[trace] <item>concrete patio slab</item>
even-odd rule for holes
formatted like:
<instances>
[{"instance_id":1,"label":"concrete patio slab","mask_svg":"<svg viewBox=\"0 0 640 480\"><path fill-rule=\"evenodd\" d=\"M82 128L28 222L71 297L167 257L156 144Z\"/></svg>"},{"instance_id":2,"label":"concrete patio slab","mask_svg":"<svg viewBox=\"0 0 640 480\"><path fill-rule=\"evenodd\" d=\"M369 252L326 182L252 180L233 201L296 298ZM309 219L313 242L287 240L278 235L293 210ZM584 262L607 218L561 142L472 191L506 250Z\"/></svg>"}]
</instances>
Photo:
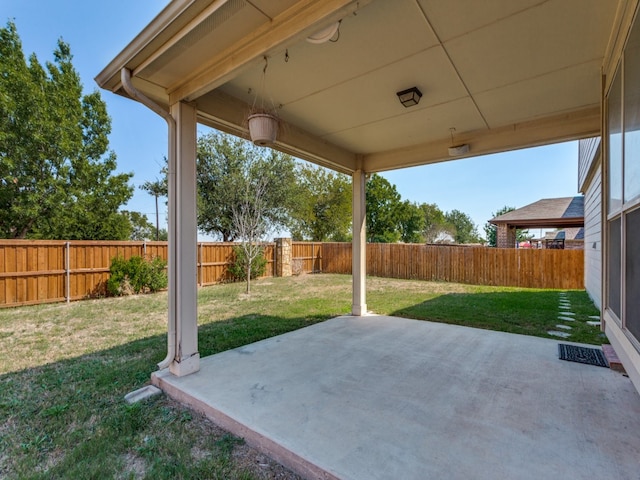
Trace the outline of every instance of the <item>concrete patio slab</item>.
<instances>
[{"instance_id":1,"label":"concrete patio slab","mask_svg":"<svg viewBox=\"0 0 640 480\"><path fill-rule=\"evenodd\" d=\"M178 379L165 370L154 374L153 382L175 398L197 409L308 478L373 479L472 479L609 478L638 480L640 449L640 398L629 379L608 369L558 360L558 341L442 324L380 316L342 317L202 359L200 372Z\"/></svg>"}]
</instances>

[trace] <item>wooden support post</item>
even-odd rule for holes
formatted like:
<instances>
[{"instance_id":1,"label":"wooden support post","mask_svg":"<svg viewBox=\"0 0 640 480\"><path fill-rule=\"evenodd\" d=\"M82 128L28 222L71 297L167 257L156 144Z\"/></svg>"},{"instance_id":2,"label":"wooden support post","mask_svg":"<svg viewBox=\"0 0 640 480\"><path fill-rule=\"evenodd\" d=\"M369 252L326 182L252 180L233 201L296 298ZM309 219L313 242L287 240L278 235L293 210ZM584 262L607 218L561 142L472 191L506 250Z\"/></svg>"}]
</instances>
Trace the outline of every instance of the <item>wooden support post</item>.
<instances>
[{"instance_id":1,"label":"wooden support post","mask_svg":"<svg viewBox=\"0 0 640 480\"><path fill-rule=\"evenodd\" d=\"M169 183L170 181L169 198L171 247L169 262L169 284L170 310L169 314L173 316L175 328L175 357L169 366L170 372L177 376L184 376L199 370L199 360L197 332L197 240L196 199L196 108L192 105L180 102L171 106L171 114L176 122L176 144L175 153L171 152L177 158L170 158Z\"/></svg>"},{"instance_id":2,"label":"wooden support post","mask_svg":"<svg viewBox=\"0 0 640 480\"><path fill-rule=\"evenodd\" d=\"M353 197L353 210L352 271L352 315L357 316L365 315L367 312L366 299L366 201L365 192L366 178L364 170L358 170L353 173L352 179Z\"/></svg>"}]
</instances>

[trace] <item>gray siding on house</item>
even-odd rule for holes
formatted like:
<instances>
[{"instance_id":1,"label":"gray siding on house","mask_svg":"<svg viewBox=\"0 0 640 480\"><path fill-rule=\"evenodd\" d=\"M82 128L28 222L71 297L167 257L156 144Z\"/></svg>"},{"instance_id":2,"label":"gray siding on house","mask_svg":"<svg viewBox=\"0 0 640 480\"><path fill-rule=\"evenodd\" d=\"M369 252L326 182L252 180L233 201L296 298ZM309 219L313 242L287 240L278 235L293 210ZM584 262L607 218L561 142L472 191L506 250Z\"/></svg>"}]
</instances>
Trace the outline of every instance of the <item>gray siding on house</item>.
<instances>
[{"instance_id":1,"label":"gray siding on house","mask_svg":"<svg viewBox=\"0 0 640 480\"><path fill-rule=\"evenodd\" d=\"M585 183L588 179L589 173L594 166L594 162L600 158L597 154L600 144L600 137L594 137L590 138L579 140L578 155L578 191L585 193L587 186Z\"/></svg>"},{"instance_id":2,"label":"gray siding on house","mask_svg":"<svg viewBox=\"0 0 640 480\"><path fill-rule=\"evenodd\" d=\"M602 256L601 249L602 243L601 235L602 231L601 216L602 201L601 190L602 183L601 170L601 166L598 165L588 185L585 185L585 200L584 207L585 229L584 247L585 255L585 287L590 296L598 308L601 308L602 263ZM600 156L598 156L596 161L600 162Z\"/></svg>"}]
</instances>

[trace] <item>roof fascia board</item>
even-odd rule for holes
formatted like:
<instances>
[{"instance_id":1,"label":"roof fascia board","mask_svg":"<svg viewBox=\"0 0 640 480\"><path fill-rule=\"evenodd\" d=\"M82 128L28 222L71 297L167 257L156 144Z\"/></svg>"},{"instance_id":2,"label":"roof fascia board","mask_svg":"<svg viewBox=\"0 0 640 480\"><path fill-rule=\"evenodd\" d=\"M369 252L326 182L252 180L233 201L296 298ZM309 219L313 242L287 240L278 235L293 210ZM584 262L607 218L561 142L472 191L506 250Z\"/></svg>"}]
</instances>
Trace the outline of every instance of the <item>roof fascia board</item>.
<instances>
[{"instance_id":1,"label":"roof fascia board","mask_svg":"<svg viewBox=\"0 0 640 480\"><path fill-rule=\"evenodd\" d=\"M352 174L356 169L356 155L335 145L325 141L293 125L285 124L280 131L275 149L294 156L346 174ZM203 124L243 138L249 138L245 117L249 110L249 105L235 98L220 91L214 91L198 99L196 103L198 110L198 121ZM204 114L204 112L215 112L215 115Z\"/></svg>"},{"instance_id":2,"label":"roof fascia board","mask_svg":"<svg viewBox=\"0 0 640 480\"><path fill-rule=\"evenodd\" d=\"M364 156L364 164L366 172L377 172L473 157L579 139L600 135L601 122L600 107L598 106L562 114L483 131L467 132L456 136L456 141L462 144L467 143L472 147L467 155L454 157L448 156L449 138L438 141L391 151L368 154Z\"/></svg>"},{"instance_id":3,"label":"roof fascia board","mask_svg":"<svg viewBox=\"0 0 640 480\"><path fill-rule=\"evenodd\" d=\"M163 55L166 52L178 42L184 38L200 24L222 7L229 0L219 0L212 3L200 12L174 35L172 36L170 40L163 44L160 48L156 49L153 53L137 66L133 73L134 76Z\"/></svg>"},{"instance_id":4,"label":"roof fascia board","mask_svg":"<svg viewBox=\"0 0 640 480\"><path fill-rule=\"evenodd\" d=\"M257 29L249 33L242 42L226 49L214 57L199 71L188 77L181 84L169 87L170 102L192 101L223 84L256 59L305 37L312 33L321 24L341 19L367 4L372 0L300 0L300 1Z\"/></svg>"},{"instance_id":5,"label":"roof fascia board","mask_svg":"<svg viewBox=\"0 0 640 480\"><path fill-rule=\"evenodd\" d=\"M151 43L159 37L181 15L198 0L172 0L123 50L94 78L100 87L114 91L120 88L120 72L123 67L131 67L130 63L137 56Z\"/></svg>"},{"instance_id":6,"label":"roof fascia board","mask_svg":"<svg viewBox=\"0 0 640 480\"><path fill-rule=\"evenodd\" d=\"M543 219L528 221L499 221L489 220L489 223L496 225L506 224L510 227L519 229L530 228L541 228L562 227L566 228L575 227L584 227L584 218L581 217L576 219Z\"/></svg>"}]
</instances>

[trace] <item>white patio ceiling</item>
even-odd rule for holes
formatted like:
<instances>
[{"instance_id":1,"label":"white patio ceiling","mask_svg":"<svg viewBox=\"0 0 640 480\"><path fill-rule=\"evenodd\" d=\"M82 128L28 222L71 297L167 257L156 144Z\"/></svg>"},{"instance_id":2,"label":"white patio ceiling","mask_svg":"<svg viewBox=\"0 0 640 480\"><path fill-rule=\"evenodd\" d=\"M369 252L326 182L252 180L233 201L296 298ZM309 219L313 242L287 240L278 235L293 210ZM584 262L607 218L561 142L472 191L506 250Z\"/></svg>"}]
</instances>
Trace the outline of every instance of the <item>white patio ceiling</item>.
<instances>
[{"instance_id":1,"label":"white patio ceiling","mask_svg":"<svg viewBox=\"0 0 640 480\"><path fill-rule=\"evenodd\" d=\"M265 54L268 58L266 85L268 100L278 106L284 125L276 148L349 174L359 168L370 172L449 160L450 128L455 128L454 143L469 143L471 156L598 135L600 130L601 75L603 60L610 45L619 2L612 0L175 0L115 59L95 78L101 86L126 96L119 79L123 66L131 70L135 87L165 107L180 100L196 103L200 123L247 137L245 118L256 91L260 91ZM307 42L305 37L340 19L339 40L318 45ZM404 109L395 92L414 86L424 93L419 105Z\"/></svg>"}]
</instances>

